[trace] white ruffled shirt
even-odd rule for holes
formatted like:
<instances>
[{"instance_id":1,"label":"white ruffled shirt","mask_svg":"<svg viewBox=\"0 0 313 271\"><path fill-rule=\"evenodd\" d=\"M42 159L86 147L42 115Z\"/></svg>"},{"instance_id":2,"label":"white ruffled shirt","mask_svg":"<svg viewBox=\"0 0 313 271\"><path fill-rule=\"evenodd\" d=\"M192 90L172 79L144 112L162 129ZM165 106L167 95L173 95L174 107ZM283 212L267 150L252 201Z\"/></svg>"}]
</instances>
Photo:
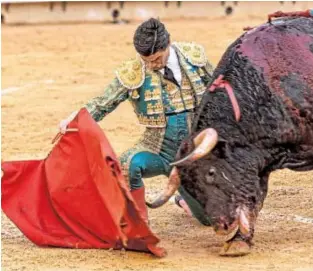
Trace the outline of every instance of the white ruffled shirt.
<instances>
[{"instance_id":1,"label":"white ruffled shirt","mask_svg":"<svg viewBox=\"0 0 313 271\"><path fill-rule=\"evenodd\" d=\"M171 45L169 49L170 50L169 55L168 61L166 66L171 69L173 73L176 80L181 87L182 76L181 69L180 69L178 57L176 53L174 48ZM164 68L159 71L164 75Z\"/></svg>"}]
</instances>

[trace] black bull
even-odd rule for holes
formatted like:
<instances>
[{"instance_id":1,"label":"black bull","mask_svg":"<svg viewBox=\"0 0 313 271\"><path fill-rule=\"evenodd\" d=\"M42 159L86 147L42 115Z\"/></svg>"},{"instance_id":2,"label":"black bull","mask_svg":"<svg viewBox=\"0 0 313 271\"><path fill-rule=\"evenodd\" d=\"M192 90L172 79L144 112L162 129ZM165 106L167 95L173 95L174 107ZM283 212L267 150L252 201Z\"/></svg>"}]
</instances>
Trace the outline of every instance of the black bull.
<instances>
[{"instance_id":1,"label":"black bull","mask_svg":"<svg viewBox=\"0 0 313 271\"><path fill-rule=\"evenodd\" d=\"M287 18L262 25L245 33L228 47L213 74L214 81L203 98L194 121L191 135L183 142L177 155L167 188L159 198L149 205L154 208L163 205L180 185L200 203L217 233L228 235L223 254L227 255L229 247L235 245L234 255L239 254L242 244L249 251L257 216L262 207L267 192L269 175L273 170L287 168L300 171L313 170L313 18Z\"/></svg>"}]
</instances>

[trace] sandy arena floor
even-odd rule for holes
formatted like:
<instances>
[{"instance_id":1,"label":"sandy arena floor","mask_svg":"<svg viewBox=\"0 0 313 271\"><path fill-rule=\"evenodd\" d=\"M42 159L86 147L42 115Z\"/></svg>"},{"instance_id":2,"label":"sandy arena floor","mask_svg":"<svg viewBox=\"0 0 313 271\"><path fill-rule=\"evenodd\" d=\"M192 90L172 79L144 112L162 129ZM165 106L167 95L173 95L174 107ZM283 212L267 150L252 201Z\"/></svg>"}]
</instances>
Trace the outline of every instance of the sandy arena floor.
<instances>
[{"instance_id":1,"label":"sandy arena floor","mask_svg":"<svg viewBox=\"0 0 313 271\"><path fill-rule=\"evenodd\" d=\"M297 173L285 170L273 173L271 179L270 191L257 223L253 253L243 258L222 258L217 256L223 240L215 235L212 229L202 226L195 220L189 218L171 202L161 209L149 211L152 229L161 239L169 254L165 259L157 259L148 254L120 251L94 250L77 250L37 247L27 240L11 222L2 213L2 270L45 270L187 270L241 270L291 270L304 271L313 270L313 172ZM121 25L80 24L74 25L18 26L2 26L2 95L2 160L14 160L44 158L52 147L51 140L56 134L59 121L81 106L92 97L100 94L102 89L114 76L113 71L121 62L134 55L132 36L137 24ZM242 27L256 25L265 21L265 16L261 18L251 17L239 20L225 18L202 21L198 20L167 22L168 28L172 34L172 40L192 40L204 45L210 60L215 66L226 48L242 31ZM126 102L100 123L118 155L131 146L144 130L138 125L130 104ZM153 196L167 180L162 177L146 180L148 196Z\"/></svg>"}]
</instances>

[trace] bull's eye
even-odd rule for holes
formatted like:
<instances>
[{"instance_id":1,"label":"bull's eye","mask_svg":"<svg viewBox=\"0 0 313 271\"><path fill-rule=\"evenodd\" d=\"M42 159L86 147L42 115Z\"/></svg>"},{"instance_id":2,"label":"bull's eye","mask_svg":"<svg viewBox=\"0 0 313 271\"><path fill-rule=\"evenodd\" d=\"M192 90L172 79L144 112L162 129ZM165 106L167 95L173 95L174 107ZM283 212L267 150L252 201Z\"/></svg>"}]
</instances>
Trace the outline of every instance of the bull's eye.
<instances>
[{"instance_id":1,"label":"bull's eye","mask_svg":"<svg viewBox=\"0 0 313 271\"><path fill-rule=\"evenodd\" d=\"M209 170L209 176L211 176L215 175L216 171L217 170L213 167L212 166Z\"/></svg>"}]
</instances>

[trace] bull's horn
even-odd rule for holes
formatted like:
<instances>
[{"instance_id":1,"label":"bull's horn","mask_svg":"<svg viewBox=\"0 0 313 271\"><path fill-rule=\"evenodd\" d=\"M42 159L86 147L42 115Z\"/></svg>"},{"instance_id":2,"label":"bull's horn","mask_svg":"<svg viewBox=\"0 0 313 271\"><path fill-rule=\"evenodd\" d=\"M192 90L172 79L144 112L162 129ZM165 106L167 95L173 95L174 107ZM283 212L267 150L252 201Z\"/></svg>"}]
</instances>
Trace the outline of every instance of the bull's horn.
<instances>
[{"instance_id":1,"label":"bull's horn","mask_svg":"<svg viewBox=\"0 0 313 271\"><path fill-rule=\"evenodd\" d=\"M184 164L186 162L190 162L195 161L205 156L206 155L214 148L218 141L218 135L216 130L212 128L208 128L199 133L194 139L195 148L193 152L192 152L187 156L182 159L177 161L170 164L171 166L175 166Z\"/></svg>"},{"instance_id":2,"label":"bull's horn","mask_svg":"<svg viewBox=\"0 0 313 271\"><path fill-rule=\"evenodd\" d=\"M169 178L167 186L164 192L155 200L151 203L146 202L146 205L150 208L157 208L161 206L166 203L175 192L178 188L180 184L180 179L177 168L175 167L174 167L171 172Z\"/></svg>"}]
</instances>

